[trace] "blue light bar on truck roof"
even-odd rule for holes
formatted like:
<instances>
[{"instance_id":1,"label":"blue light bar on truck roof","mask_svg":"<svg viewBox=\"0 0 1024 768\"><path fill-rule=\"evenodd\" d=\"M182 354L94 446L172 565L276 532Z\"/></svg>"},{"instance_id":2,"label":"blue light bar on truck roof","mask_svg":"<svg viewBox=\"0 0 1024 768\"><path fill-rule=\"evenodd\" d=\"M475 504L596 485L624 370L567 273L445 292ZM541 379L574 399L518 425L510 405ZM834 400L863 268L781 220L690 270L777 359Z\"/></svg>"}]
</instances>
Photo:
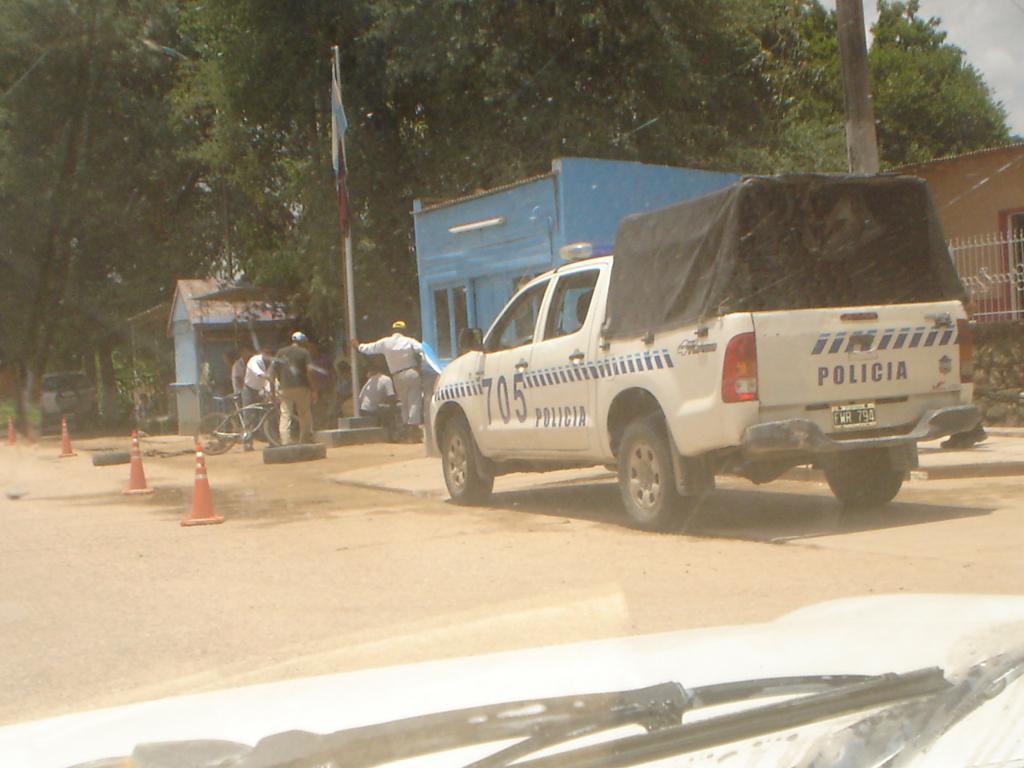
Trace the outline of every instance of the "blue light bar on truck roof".
<instances>
[{"instance_id":1,"label":"blue light bar on truck roof","mask_svg":"<svg viewBox=\"0 0 1024 768\"><path fill-rule=\"evenodd\" d=\"M613 254L613 246L610 244L598 244L586 242L578 242L562 246L559 250L559 256L566 261L573 261L586 259Z\"/></svg>"}]
</instances>

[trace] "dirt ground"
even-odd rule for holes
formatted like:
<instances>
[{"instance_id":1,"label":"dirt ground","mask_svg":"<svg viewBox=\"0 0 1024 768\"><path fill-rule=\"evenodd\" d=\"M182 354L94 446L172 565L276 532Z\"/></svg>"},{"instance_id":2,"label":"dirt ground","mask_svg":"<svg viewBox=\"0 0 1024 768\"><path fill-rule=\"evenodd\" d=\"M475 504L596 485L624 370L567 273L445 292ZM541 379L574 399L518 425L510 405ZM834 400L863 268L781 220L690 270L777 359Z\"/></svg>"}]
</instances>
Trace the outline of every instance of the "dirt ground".
<instances>
[{"instance_id":1,"label":"dirt ground","mask_svg":"<svg viewBox=\"0 0 1024 768\"><path fill-rule=\"evenodd\" d=\"M769 620L798 607L837 597L899 591L1005 593L1024 592L1024 477L910 482L892 506L858 516L842 515L824 485L784 481L758 489L739 481L724 481L683 534L649 535L625 527L611 482L500 492L488 508L459 508L439 499L341 485L331 478L351 468L398 463L423 454L420 446L380 445L331 449L326 460L294 465L262 465L259 453L232 452L207 459L216 512L228 518L224 525L182 529L178 522L190 509L194 461L185 439L144 440L145 470L155 493L147 497L124 497L128 466L93 467L90 453L101 448L128 449L126 438L77 441L75 458L59 459L55 440L0 449L0 724L183 693L346 670L623 635Z\"/></svg>"}]
</instances>

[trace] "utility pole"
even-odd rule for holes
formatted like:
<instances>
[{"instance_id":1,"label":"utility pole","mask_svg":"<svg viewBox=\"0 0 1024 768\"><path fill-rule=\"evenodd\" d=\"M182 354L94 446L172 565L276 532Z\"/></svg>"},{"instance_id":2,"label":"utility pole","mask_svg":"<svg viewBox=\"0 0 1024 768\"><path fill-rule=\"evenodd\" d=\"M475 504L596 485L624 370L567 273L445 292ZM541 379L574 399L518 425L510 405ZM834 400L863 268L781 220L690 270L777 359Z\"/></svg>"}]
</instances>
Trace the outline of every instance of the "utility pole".
<instances>
[{"instance_id":1,"label":"utility pole","mask_svg":"<svg viewBox=\"0 0 1024 768\"><path fill-rule=\"evenodd\" d=\"M879 163L870 78L868 66L865 27L862 0L836 0L839 43L843 74L848 158L849 168L852 173L878 173Z\"/></svg>"}]
</instances>

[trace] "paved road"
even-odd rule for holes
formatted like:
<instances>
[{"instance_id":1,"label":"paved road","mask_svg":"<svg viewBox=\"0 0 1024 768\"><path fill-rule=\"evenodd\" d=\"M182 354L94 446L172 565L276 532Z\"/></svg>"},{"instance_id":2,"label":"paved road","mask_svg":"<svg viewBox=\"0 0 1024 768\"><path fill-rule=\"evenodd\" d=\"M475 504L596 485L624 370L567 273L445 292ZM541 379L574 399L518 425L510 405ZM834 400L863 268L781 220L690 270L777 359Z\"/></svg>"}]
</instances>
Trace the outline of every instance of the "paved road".
<instances>
[{"instance_id":1,"label":"paved road","mask_svg":"<svg viewBox=\"0 0 1024 768\"><path fill-rule=\"evenodd\" d=\"M917 592L1021 593L1024 589L1024 479L1019 477L911 482L893 505L867 514L843 516L823 485L785 481L758 489L740 481L726 481L682 534L648 535L625 527L614 485L604 478L562 487L500 486L490 508L464 509L437 498L343 486L329 479L347 470L376 465L400 465L420 455L418 447L385 445L332 450L326 462L263 466L257 454L232 453L208 459L217 512L229 518L221 527L182 528L177 524L190 503L193 460L180 440L147 440L146 473L157 491L152 497L124 497L127 467L92 467L89 449L123 446L123 439L77 442L78 458L59 460L53 441L34 448L0 446L0 490L25 494L16 500L0 496L0 722L9 722L181 693L366 667L604 637L765 620L821 600L868 593Z\"/></svg>"}]
</instances>

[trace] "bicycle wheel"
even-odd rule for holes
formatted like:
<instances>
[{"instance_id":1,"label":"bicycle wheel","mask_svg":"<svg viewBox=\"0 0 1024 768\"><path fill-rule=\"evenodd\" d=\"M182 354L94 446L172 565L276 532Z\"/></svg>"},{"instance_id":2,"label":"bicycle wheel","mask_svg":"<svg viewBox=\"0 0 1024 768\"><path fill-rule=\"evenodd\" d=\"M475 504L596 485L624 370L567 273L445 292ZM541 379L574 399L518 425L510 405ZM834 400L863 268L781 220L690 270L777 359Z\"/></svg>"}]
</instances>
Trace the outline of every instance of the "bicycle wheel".
<instances>
[{"instance_id":1,"label":"bicycle wheel","mask_svg":"<svg viewBox=\"0 0 1024 768\"><path fill-rule=\"evenodd\" d=\"M279 429L280 419L280 414L279 405L274 405L266 410L263 417L262 428L263 436L268 444L275 447L281 445L281 441Z\"/></svg>"},{"instance_id":2,"label":"bicycle wheel","mask_svg":"<svg viewBox=\"0 0 1024 768\"><path fill-rule=\"evenodd\" d=\"M227 414L218 412L208 414L201 419L197 436L201 442L205 453L211 455L217 455L227 452L242 436L242 430L237 413Z\"/></svg>"}]
</instances>

